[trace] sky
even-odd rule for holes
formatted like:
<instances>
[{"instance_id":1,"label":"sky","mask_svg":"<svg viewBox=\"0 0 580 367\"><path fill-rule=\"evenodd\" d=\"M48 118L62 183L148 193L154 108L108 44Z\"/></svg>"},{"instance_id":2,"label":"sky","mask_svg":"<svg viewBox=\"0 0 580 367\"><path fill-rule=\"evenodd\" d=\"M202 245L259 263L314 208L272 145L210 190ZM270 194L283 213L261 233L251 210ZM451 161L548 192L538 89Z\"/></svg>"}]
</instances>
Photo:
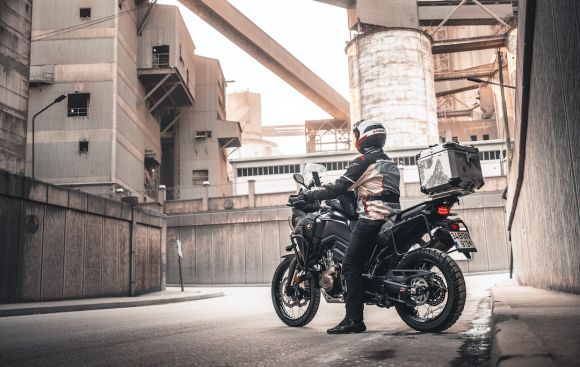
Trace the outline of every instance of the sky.
<instances>
[{"instance_id":1,"label":"sky","mask_svg":"<svg viewBox=\"0 0 580 367\"><path fill-rule=\"evenodd\" d=\"M311 0L230 0L229 2L239 10L348 100L348 69L347 58L344 50L349 37L346 10ZM226 80L236 80L228 84L227 93L245 90L262 94L262 125L301 124L306 120L324 119L331 116L299 93L217 31L175 0L159 0L160 4L178 5L196 47L196 54L219 59ZM279 144L279 150L286 154L305 152L304 137L270 139Z\"/></svg>"}]
</instances>

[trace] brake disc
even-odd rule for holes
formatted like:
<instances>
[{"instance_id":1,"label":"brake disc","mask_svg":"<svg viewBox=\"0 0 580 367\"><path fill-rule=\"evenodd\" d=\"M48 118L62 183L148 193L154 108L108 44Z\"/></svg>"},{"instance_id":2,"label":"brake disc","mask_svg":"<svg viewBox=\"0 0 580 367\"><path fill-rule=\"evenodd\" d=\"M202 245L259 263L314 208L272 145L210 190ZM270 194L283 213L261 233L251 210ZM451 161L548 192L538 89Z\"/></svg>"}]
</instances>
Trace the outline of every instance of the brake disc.
<instances>
[{"instance_id":1,"label":"brake disc","mask_svg":"<svg viewBox=\"0 0 580 367\"><path fill-rule=\"evenodd\" d=\"M418 277L413 279L412 278L410 285L417 290L421 290L421 292L411 296L411 300L418 306L424 305L428 301L430 293L428 290L429 289L429 285L426 279L422 277Z\"/></svg>"},{"instance_id":2,"label":"brake disc","mask_svg":"<svg viewBox=\"0 0 580 367\"><path fill-rule=\"evenodd\" d=\"M436 274L432 274L431 287L432 291L430 296L428 300L427 299L427 304L434 306L441 304L444 301L447 291L443 278Z\"/></svg>"}]
</instances>

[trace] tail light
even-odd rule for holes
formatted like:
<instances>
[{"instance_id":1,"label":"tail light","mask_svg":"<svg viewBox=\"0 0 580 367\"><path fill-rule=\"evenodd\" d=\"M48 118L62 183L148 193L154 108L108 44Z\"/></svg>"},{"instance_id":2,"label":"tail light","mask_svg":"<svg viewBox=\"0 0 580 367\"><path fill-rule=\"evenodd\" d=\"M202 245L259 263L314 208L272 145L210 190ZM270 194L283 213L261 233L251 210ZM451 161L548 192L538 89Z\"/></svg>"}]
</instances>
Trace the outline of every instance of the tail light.
<instances>
[{"instance_id":1,"label":"tail light","mask_svg":"<svg viewBox=\"0 0 580 367\"><path fill-rule=\"evenodd\" d=\"M445 205L438 205L436 209L438 215L443 216L448 216L450 213L450 207Z\"/></svg>"},{"instance_id":2,"label":"tail light","mask_svg":"<svg viewBox=\"0 0 580 367\"><path fill-rule=\"evenodd\" d=\"M459 231L460 229L460 227L458 223L453 223L450 225L450 229L453 231Z\"/></svg>"}]
</instances>

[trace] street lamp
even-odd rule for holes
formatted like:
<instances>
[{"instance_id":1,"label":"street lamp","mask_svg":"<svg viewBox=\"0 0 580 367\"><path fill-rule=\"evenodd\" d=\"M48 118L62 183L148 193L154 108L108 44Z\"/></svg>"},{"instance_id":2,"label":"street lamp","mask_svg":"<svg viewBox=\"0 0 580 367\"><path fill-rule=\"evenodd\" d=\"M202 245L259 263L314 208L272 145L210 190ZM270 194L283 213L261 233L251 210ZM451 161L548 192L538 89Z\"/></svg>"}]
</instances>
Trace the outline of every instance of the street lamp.
<instances>
[{"instance_id":1,"label":"street lamp","mask_svg":"<svg viewBox=\"0 0 580 367\"><path fill-rule=\"evenodd\" d=\"M508 85L497 83L489 81L483 80L475 76L471 76L466 78L469 82L470 81L483 84L490 84L497 85L503 87L514 89L516 89L516 87Z\"/></svg>"},{"instance_id":2,"label":"street lamp","mask_svg":"<svg viewBox=\"0 0 580 367\"><path fill-rule=\"evenodd\" d=\"M62 101L67 98L65 95L61 95L58 97L51 103L35 114L32 119L32 164L31 175L34 180L35 177L35 125L35 121L36 117L49 108L53 105Z\"/></svg>"}]
</instances>

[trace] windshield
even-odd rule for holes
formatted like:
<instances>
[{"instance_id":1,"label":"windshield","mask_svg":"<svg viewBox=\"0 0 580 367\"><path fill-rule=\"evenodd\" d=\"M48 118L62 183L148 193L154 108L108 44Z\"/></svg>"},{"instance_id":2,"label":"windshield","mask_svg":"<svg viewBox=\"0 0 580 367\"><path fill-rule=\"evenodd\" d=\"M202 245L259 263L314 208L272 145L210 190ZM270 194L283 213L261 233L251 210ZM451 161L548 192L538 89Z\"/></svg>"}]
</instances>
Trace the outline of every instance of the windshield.
<instances>
[{"instance_id":1,"label":"windshield","mask_svg":"<svg viewBox=\"0 0 580 367\"><path fill-rule=\"evenodd\" d=\"M327 170L325 166L320 164L311 163L307 163L309 164L306 164L302 173L302 176L306 179L311 177L312 172L317 172L319 173L324 172Z\"/></svg>"}]
</instances>

